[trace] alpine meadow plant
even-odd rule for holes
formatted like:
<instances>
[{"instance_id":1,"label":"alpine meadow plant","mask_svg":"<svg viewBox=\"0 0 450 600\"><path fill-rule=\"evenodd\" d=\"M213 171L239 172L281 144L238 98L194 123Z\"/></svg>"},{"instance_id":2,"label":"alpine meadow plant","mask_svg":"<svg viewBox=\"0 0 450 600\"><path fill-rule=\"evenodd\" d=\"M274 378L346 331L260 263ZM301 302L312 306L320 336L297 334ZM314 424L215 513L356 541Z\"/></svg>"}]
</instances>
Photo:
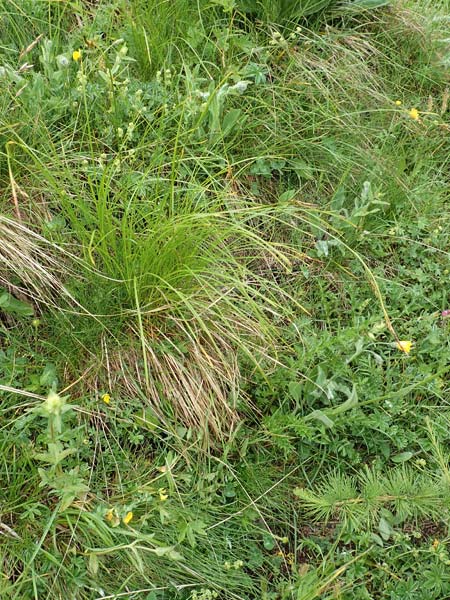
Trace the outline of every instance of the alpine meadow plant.
<instances>
[{"instance_id":1,"label":"alpine meadow plant","mask_svg":"<svg viewBox=\"0 0 450 600\"><path fill-rule=\"evenodd\" d=\"M135 335L136 343L118 352L109 350L113 363L136 376L115 383L126 387L139 380L156 413L162 416L169 404L186 423L203 427L209 424L215 433L235 422L239 375L238 358L240 354L258 361L276 352L274 321L283 313L281 288L266 278L268 262L274 261L289 271L294 250L271 241L253 225L278 220L286 209L259 206L225 188L218 192L189 173L196 165L196 155L182 160L184 138L179 138L179 126L198 126L196 113L189 117L187 99L173 95L169 70L155 90L162 93L162 113L151 104L160 99L138 88L129 95L127 77L131 60L126 45L109 47L114 62L98 67L83 50L74 49L69 66L50 41L42 42L41 59L48 85L55 93L68 94L66 106L60 105L38 123L52 157L50 169L26 139L29 135L25 127L15 143L24 159L15 159L14 168L27 168L32 187L44 176L51 191L43 213L31 202L34 221L51 241L63 249L62 264L70 274L65 278L71 305L61 317L54 316L56 338L62 338L57 323L67 331L78 330L76 343L86 345L92 360L97 350L80 337L79 321L93 319L98 333L97 348L114 341L122 326ZM36 252L34 263L23 267L22 281L34 281L36 302L52 294L42 277L55 278L55 273L40 266ZM217 97L223 96L205 124L205 134L211 140L221 136L224 98L234 90L227 83L218 90ZM50 121L72 115L81 152ZM24 113L31 109L31 96L26 88L18 101ZM41 75L32 77L32 87L47 95ZM74 176L70 165L79 163L84 176L81 180ZM67 147L63 157L58 156L58 146ZM8 236L22 226L9 225ZM20 243L17 239L13 250L20 256ZM71 325L70 314L74 314L78 325ZM105 150L98 158L93 147ZM44 274L36 280L35 270ZM16 268L25 262L25 253Z\"/></svg>"}]
</instances>

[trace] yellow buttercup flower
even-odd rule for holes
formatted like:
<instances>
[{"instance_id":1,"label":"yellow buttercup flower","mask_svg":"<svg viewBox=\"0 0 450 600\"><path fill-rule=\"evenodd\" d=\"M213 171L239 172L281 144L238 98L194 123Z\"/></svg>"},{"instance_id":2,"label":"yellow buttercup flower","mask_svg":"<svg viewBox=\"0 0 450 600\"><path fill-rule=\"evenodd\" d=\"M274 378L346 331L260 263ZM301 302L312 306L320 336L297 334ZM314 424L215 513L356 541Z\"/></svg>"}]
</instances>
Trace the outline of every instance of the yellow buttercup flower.
<instances>
[{"instance_id":1,"label":"yellow buttercup flower","mask_svg":"<svg viewBox=\"0 0 450 600\"><path fill-rule=\"evenodd\" d=\"M400 100L396 100L395 103L395 105L400 106L402 105L402 101Z\"/></svg>"},{"instance_id":2,"label":"yellow buttercup flower","mask_svg":"<svg viewBox=\"0 0 450 600\"><path fill-rule=\"evenodd\" d=\"M105 519L109 524L112 528L119 526L120 522L120 517L115 508L110 508L105 512L104 517Z\"/></svg>"},{"instance_id":3,"label":"yellow buttercup flower","mask_svg":"<svg viewBox=\"0 0 450 600\"><path fill-rule=\"evenodd\" d=\"M413 108L409 111L409 115L411 119L415 120L419 120L420 113L419 112L416 108Z\"/></svg>"},{"instance_id":4,"label":"yellow buttercup flower","mask_svg":"<svg viewBox=\"0 0 450 600\"><path fill-rule=\"evenodd\" d=\"M169 496L168 495L165 488L159 488L158 492L159 494L160 501L162 502L167 500Z\"/></svg>"},{"instance_id":5,"label":"yellow buttercup flower","mask_svg":"<svg viewBox=\"0 0 450 600\"><path fill-rule=\"evenodd\" d=\"M105 516L106 520L110 522L112 522L114 515L114 509L110 509L106 512Z\"/></svg>"},{"instance_id":6,"label":"yellow buttercup flower","mask_svg":"<svg viewBox=\"0 0 450 600\"><path fill-rule=\"evenodd\" d=\"M129 511L125 516L123 519L123 523L127 525L128 524L130 523L133 518L133 512Z\"/></svg>"},{"instance_id":7,"label":"yellow buttercup flower","mask_svg":"<svg viewBox=\"0 0 450 600\"><path fill-rule=\"evenodd\" d=\"M412 341L398 341L396 344L397 348L403 352L407 354L409 354L412 348Z\"/></svg>"},{"instance_id":8,"label":"yellow buttercup flower","mask_svg":"<svg viewBox=\"0 0 450 600\"><path fill-rule=\"evenodd\" d=\"M76 50L72 52L72 57L75 62L77 62L81 59L82 53L81 55L81 50Z\"/></svg>"},{"instance_id":9,"label":"yellow buttercup flower","mask_svg":"<svg viewBox=\"0 0 450 600\"><path fill-rule=\"evenodd\" d=\"M105 404L109 405L111 401L111 396L107 393L106 393L102 395L102 400Z\"/></svg>"}]
</instances>

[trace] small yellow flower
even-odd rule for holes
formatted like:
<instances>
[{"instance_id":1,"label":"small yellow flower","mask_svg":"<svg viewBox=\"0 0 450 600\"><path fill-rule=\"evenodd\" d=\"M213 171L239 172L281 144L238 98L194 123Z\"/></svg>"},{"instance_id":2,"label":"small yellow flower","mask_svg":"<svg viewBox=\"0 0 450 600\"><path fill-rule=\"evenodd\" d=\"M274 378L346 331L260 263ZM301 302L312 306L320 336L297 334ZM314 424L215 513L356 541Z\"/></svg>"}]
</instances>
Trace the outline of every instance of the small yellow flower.
<instances>
[{"instance_id":1,"label":"small yellow flower","mask_svg":"<svg viewBox=\"0 0 450 600\"><path fill-rule=\"evenodd\" d=\"M75 62L78 62L81 58L81 50L74 50L72 54L72 57Z\"/></svg>"},{"instance_id":2,"label":"small yellow flower","mask_svg":"<svg viewBox=\"0 0 450 600\"><path fill-rule=\"evenodd\" d=\"M432 544L433 549L437 549L438 545L439 547L440 541L438 539L434 539L433 543Z\"/></svg>"},{"instance_id":3,"label":"small yellow flower","mask_svg":"<svg viewBox=\"0 0 450 600\"><path fill-rule=\"evenodd\" d=\"M409 354L412 348L412 341L398 341L396 344L397 348L403 352L407 354Z\"/></svg>"},{"instance_id":4,"label":"small yellow flower","mask_svg":"<svg viewBox=\"0 0 450 600\"><path fill-rule=\"evenodd\" d=\"M123 519L123 523L127 525L130 523L133 518L133 512L129 511L125 516Z\"/></svg>"},{"instance_id":5,"label":"small yellow flower","mask_svg":"<svg viewBox=\"0 0 450 600\"><path fill-rule=\"evenodd\" d=\"M117 527L120 523L120 518L115 508L110 508L105 512L104 517L111 527L113 528Z\"/></svg>"},{"instance_id":6,"label":"small yellow flower","mask_svg":"<svg viewBox=\"0 0 450 600\"><path fill-rule=\"evenodd\" d=\"M411 119L415 120L419 120L420 113L419 112L416 108L413 108L409 111L409 115Z\"/></svg>"},{"instance_id":7,"label":"small yellow flower","mask_svg":"<svg viewBox=\"0 0 450 600\"><path fill-rule=\"evenodd\" d=\"M400 100L396 100L395 103L396 106L400 106L402 105L402 101Z\"/></svg>"},{"instance_id":8,"label":"small yellow flower","mask_svg":"<svg viewBox=\"0 0 450 600\"><path fill-rule=\"evenodd\" d=\"M106 393L102 395L102 400L105 404L109 405L111 401L111 397L110 394Z\"/></svg>"},{"instance_id":9,"label":"small yellow flower","mask_svg":"<svg viewBox=\"0 0 450 600\"><path fill-rule=\"evenodd\" d=\"M159 494L160 501L162 502L167 500L169 496L166 492L166 489L164 488L159 488L158 492Z\"/></svg>"}]
</instances>

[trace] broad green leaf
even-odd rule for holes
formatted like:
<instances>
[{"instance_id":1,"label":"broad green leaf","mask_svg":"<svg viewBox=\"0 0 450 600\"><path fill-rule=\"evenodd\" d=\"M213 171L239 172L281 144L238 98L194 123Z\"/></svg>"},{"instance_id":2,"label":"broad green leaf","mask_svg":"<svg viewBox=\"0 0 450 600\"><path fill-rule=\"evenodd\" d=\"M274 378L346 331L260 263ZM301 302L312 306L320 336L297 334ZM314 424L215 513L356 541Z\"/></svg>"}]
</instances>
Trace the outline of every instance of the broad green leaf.
<instances>
[{"instance_id":1,"label":"broad green leaf","mask_svg":"<svg viewBox=\"0 0 450 600\"><path fill-rule=\"evenodd\" d=\"M339 405L333 408L327 411L334 416L340 414L357 406L358 404L358 398L356 388L357 387L353 386L352 391L349 397L346 401Z\"/></svg>"},{"instance_id":2,"label":"broad green leaf","mask_svg":"<svg viewBox=\"0 0 450 600\"><path fill-rule=\"evenodd\" d=\"M409 451L405 451L405 452L400 453L392 457L392 461L396 463L402 463L407 461L411 459L414 455L414 453Z\"/></svg>"},{"instance_id":3,"label":"broad green leaf","mask_svg":"<svg viewBox=\"0 0 450 600\"><path fill-rule=\"evenodd\" d=\"M393 530L391 526L385 518L381 517L379 522L378 529L380 535L384 541L388 541L391 536L393 532Z\"/></svg>"},{"instance_id":4,"label":"broad green leaf","mask_svg":"<svg viewBox=\"0 0 450 600\"><path fill-rule=\"evenodd\" d=\"M275 541L272 535L268 534L269 533L264 533L263 536L263 545L266 550L273 550L275 546Z\"/></svg>"},{"instance_id":5,"label":"broad green leaf","mask_svg":"<svg viewBox=\"0 0 450 600\"><path fill-rule=\"evenodd\" d=\"M300 382L292 381L288 383L288 387L289 393L294 400L298 402L301 396L302 389L302 385Z\"/></svg>"},{"instance_id":6,"label":"broad green leaf","mask_svg":"<svg viewBox=\"0 0 450 600\"><path fill-rule=\"evenodd\" d=\"M8 292L4 288L0 288L0 311L11 314L19 316L34 316L34 311L33 307L29 304L25 302L19 300L14 297Z\"/></svg>"},{"instance_id":7,"label":"broad green leaf","mask_svg":"<svg viewBox=\"0 0 450 600\"><path fill-rule=\"evenodd\" d=\"M41 375L39 382L42 387L50 388L53 386L58 384L58 379L55 365L51 363L47 363Z\"/></svg>"},{"instance_id":8,"label":"broad green leaf","mask_svg":"<svg viewBox=\"0 0 450 600\"><path fill-rule=\"evenodd\" d=\"M92 553L89 555L88 568L89 572L94 576L97 575L98 570L99 566L99 561L97 555L96 555Z\"/></svg>"},{"instance_id":9,"label":"broad green leaf","mask_svg":"<svg viewBox=\"0 0 450 600\"><path fill-rule=\"evenodd\" d=\"M240 109L232 109L227 112L224 117L222 123L222 133L225 138L229 133L231 133L233 129L238 122L241 118L242 112Z\"/></svg>"},{"instance_id":10,"label":"broad green leaf","mask_svg":"<svg viewBox=\"0 0 450 600\"><path fill-rule=\"evenodd\" d=\"M334 426L334 422L323 412L320 410L315 410L309 414L305 419L314 419L318 420L323 423L326 427L331 428Z\"/></svg>"}]
</instances>

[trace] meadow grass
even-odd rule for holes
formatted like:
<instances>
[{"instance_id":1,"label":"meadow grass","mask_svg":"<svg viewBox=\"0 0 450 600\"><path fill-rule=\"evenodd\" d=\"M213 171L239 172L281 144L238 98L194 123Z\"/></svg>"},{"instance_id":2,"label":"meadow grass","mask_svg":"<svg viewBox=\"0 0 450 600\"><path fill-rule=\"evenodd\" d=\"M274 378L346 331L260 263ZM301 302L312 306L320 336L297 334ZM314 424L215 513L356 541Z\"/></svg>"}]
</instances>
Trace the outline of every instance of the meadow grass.
<instances>
[{"instance_id":1,"label":"meadow grass","mask_svg":"<svg viewBox=\"0 0 450 600\"><path fill-rule=\"evenodd\" d=\"M450 468L448 461L448 300L449 79L448 8L445 1L413 0L333 2L157 1L72 2L0 0L0 380L0 523L1 549L0 598L23 599L322 599L439 600L450 595L448 530Z\"/></svg>"}]
</instances>

